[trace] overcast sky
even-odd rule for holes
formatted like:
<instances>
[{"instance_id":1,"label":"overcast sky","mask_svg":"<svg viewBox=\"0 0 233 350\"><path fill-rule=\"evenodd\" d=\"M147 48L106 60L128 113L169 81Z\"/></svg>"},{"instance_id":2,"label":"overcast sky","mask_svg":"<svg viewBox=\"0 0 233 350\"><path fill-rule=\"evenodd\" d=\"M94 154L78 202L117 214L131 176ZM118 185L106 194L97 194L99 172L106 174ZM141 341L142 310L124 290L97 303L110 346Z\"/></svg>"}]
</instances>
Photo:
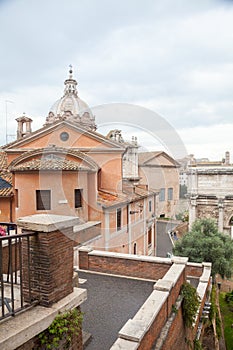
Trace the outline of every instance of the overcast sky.
<instances>
[{"instance_id":1,"label":"overcast sky","mask_svg":"<svg viewBox=\"0 0 233 350\"><path fill-rule=\"evenodd\" d=\"M24 112L33 119L33 131L42 126L53 103L63 95L63 82L68 77L68 65L73 64L74 76L78 82L79 96L93 108L99 130L104 133L107 126L110 130L115 125L127 130L137 134L139 143L149 149L157 150L163 146L175 157L177 152L172 152L167 142L172 138L172 143L180 143L188 153L192 153L197 157L208 157L212 159L221 159L227 149L231 152L233 162L233 1L227 0L83 0L0 0L0 103L1 133L0 144L6 144L6 115L8 142L16 133L16 119ZM161 124L169 129L165 137L161 137ZM153 143L151 139L160 139L162 146ZM135 113L135 105L139 106Z\"/></svg>"}]
</instances>

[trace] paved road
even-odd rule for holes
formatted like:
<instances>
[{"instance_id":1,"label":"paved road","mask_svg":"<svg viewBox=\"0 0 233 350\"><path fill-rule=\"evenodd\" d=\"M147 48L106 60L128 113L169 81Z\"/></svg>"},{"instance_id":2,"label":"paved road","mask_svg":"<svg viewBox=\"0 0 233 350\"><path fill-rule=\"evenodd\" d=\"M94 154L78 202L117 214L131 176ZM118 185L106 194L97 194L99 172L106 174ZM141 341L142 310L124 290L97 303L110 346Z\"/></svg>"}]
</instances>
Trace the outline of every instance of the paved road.
<instances>
[{"instance_id":1,"label":"paved road","mask_svg":"<svg viewBox=\"0 0 233 350\"><path fill-rule=\"evenodd\" d=\"M172 244L170 238L168 234L168 231L170 231L178 224L176 223L169 222L163 221L159 222L157 222L157 243L156 256L161 257L167 257L167 252L171 253L172 251Z\"/></svg>"}]
</instances>

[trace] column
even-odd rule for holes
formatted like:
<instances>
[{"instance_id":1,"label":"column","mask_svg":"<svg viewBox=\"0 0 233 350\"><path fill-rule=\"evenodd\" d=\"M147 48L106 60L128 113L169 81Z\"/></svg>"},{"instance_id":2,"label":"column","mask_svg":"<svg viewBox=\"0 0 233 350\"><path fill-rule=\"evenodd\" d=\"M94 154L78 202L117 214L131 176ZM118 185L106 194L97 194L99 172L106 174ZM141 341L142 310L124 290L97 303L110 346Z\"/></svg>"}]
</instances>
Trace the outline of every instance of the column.
<instances>
[{"instance_id":1,"label":"column","mask_svg":"<svg viewBox=\"0 0 233 350\"><path fill-rule=\"evenodd\" d=\"M196 208L197 204L196 202L197 196L193 197L190 197L189 202L189 231L191 228L193 223L196 219Z\"/></svg>"},{"instance_id":2,"label":"column","mask_svg":"<svg viewBox=\"0 0 233 350\"><path fill-rule=\"evenodd\" d=\"M218 205L218 228L219 232L223 232L224 222L224 206L223 199L221 198L219 198Z\"/></svg>"}]
</instances>

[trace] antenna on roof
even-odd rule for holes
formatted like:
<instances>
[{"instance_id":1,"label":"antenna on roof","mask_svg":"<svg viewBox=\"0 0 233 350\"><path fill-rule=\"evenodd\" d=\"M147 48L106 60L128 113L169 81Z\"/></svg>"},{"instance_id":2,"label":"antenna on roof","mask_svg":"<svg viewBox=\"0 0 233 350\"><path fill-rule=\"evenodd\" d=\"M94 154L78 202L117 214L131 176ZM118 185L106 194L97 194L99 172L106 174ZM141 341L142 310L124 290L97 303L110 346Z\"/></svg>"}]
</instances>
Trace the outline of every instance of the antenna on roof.
<instances>
[{"instance_id":1,"label":"antenna on roof","mask_svg":"<svg viewBox=\"0 0 233 350\"><path fill-rule=\"evenodd\" d=\"M7 131L8 127L8 112L7 103L14 103L14 102L9 100L5 100L5 123L6 131L5 133L6 145L8 141L8 135Z\"/></svg>"}]
</instances>

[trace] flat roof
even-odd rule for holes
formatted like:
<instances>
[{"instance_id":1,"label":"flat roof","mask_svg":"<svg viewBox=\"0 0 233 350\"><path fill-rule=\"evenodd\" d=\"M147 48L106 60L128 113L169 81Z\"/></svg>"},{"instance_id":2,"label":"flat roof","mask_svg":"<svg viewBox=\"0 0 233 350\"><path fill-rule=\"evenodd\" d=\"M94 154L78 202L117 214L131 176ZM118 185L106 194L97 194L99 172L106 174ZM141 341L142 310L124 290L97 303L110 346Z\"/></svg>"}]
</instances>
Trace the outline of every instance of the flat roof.
<instances>
[{"instance_id":1,"label":"flat roof","mask_svg":"<svg viewBox=\"0 0 233 350\"><path fill-rule=\"evenodd\" d=\"M109 350L117 338L118 333L127 321L128 319L133 317L153 291L153 287L155 282L126 277L116 276L90 272L86 272L79 270L78 275L81 283L79 287L87 289L87 300L81 306L81 311L84 312L83 330L91 334L91 340L85 348L87 350Z\"/></svg>"}]
</instances>

